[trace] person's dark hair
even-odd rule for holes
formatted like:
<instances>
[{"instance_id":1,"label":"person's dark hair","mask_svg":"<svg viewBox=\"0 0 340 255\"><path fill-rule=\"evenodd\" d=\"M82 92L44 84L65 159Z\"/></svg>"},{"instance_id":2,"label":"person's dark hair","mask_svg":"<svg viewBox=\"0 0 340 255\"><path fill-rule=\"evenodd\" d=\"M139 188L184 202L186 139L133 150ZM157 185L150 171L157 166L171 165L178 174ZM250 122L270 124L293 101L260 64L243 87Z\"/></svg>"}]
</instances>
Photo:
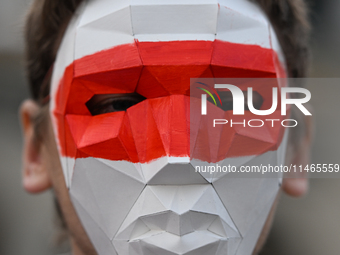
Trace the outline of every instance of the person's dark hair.
<instances>
[{"instance_id":1,"label":"person's dark hair","mask_svg":"<svg viewBox=\"0 0 340 255\"><path fill-rule=\"evenodd\" d=\"M28 13L25 28L25 61L26 73L28 80L32 98L38 102L48 95L49 91L49 82L44 82L44 80L48 79L47 75L53 63L64 32L68 23L75 11L77 7L83 0L34 0Z\"/></svg>"},{"instance_id":2,"label":"person's dark hair","mask_svg":"<svg viewBox=\"0 0 340 255\"><path fill-rule=\"evenodd\" d=\"M309 68L309 40L310 28L307 8L304 0L252 0L259 4L269 18L275 30L286 59L288 71L288 77L295 78L302 78L306 76Z\"/></svg>"}]
</instances>

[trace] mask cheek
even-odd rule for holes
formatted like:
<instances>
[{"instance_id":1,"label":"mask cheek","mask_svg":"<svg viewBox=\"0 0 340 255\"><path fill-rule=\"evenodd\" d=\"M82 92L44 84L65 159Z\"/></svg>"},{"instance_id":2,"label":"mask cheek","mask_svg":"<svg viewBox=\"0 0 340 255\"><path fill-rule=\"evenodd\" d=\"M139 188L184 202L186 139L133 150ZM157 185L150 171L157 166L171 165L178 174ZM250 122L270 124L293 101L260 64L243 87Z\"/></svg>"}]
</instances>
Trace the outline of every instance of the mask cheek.
<instances>
[{"instance_id":1,"label":"mask cheek","mask_svg":"<svg viewBox=\"0 0 340 255\"><path fill-rule=\"evenodd\" d=\"M103 248L106 252L101 254L105 254L112 248L111 241L129 212L144 188L145 185L140 171L137 166L133 163L122 161L114 161L90 157L88 158L80 158L76 159L75 166L70 193L73 203L80 218L90 238L99 252ZM109 250L104 247L111 247Z\"/></svg>"},{"instance_id":2,"label":"mask cheek","mask_svg":"<svg viewBox=\"0 0 340 255\"><path fill-rule=\"evenodd\" d=\"M259 178L243 176L243 178L232 173L229 173L216 179L212 184L217 193L242 237L242 240L239 247L240 254L250 254L255 246L261 233L263 227L267 219L269 213L275 201L280 189L280 179L278 178L265 177ZM243 165L252 165L256 158L256 157ZM273 163L263 160L260 161L264 164ZM276 154L272 156L276 158Z\"/></svg>"},{"instance_id":3,"label":"mask cheek","mask_svg":"<svg viewBox=\"0 0 340 255\"><path fill-rule=\"evenodd\" d=\"M229 114L215 109L209 112L214 113L206 116L206 124L199 127L195 137L203 144L205 148L209 148L210 158L206 158L210 166L218 165L223 168L227 169L230 165L235 167L238 171L241 167L252 166L269 165L273 166L284 165L288 135L288 130L279 125L272 129L270 121L263 127L256 128L244 126L242 122L248 123L249 120L254 119L254 115L247 113L239 119L235 116L229 117ZM213 186L242 237L238 250L242 254L251 254L258 240L269 213L272 208L280 189L282 174L278 173L269 176L260 174L242 173L237 172L233 173L228 173L215 171L214 173L203 173L203 175L209 177ZM228 124L210 130L211 124L214 118L228 120ZM196 167L204 165L203 161L198 160L200 151L197 147L194 152L197 159L193 161ZM203 134L216 134L217 140L224 136L223 141L230 141L230 143L214 143L214 135L208 137ZM269 118L282 119L280 112L276 112ZM230 127L231 118L241 124ZM262 117L256 116L255 119L262 119Z\"/></svg>"}]
</instances>

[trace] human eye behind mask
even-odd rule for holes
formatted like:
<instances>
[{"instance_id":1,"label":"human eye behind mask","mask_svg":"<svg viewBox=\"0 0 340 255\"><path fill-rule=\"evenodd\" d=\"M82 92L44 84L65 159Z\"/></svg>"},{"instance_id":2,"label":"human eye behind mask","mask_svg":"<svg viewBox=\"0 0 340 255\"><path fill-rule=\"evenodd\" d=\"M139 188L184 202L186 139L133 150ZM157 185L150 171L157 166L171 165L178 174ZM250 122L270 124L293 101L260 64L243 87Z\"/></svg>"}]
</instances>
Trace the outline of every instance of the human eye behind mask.
<instances>
[{"instance_id":1,"label":"human eye behind mask","mask_svg":"<svg viewBox=\"0 0 340 255\"><path fill-rule=\"evenodd\" d=\"M146 99L146 98L142 96L137 93L125 93L123 94L98 94L93 96L86 104L87 107L90 112L93 116L107 113L125 111L129 108L141 102Z\"/></svg>"}]
</instances>

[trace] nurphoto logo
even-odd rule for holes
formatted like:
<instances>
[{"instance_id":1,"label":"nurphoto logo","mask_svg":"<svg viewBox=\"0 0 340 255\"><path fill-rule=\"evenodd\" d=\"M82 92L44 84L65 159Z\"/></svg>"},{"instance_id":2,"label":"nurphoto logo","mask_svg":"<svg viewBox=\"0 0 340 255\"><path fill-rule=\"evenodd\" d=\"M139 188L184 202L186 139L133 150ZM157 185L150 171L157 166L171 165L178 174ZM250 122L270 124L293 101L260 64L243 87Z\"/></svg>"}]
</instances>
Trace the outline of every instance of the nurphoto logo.
<instances>
[{"instance_id":1,"label":"nurphoto logo","mask_svg":"<svg viewBox=\"0 0 340 255\"><path fill-rule=\"evenodd\" d=\"M214 89L210 88L211 92L206 88L196 87L207 93L201 95L201 115L207 115L207 96L208 94L217 107L217 102L214 96L214 93L222 106L223 101L215 89L222 89L231 91L232 101L232 115L245 115L245 105L249 111L255 115L260 116L267 116L272 114L278 109L278 90L280 89L281 98L281 116L287 116L287 105L294 105L305 115L312 115L303 104L309 102L311 98L311 94L310 91L304 88L296 87L285 87L279 88L275 87L272 88L272 106L268 109L256 109L253 102L253 88L248 86L246 96L247 102L245 102L245 93L237 86L229 84L215 84ZM237 124L245 127L248 123L248 127L262 127L266 121L270 122L272 127L274 127L276 122L280 122L283 127L294 127L298 125L297 119L286 119L282 120L278 119L251 119L247 121L239 122L233 122L233 120L221 119L213 119L213 126L229 124L232 126ZM303 96L296 98L289 97L289 94L300 94ZM199 84L206 85L201 83Z\"/></svg>"}]
</instances>

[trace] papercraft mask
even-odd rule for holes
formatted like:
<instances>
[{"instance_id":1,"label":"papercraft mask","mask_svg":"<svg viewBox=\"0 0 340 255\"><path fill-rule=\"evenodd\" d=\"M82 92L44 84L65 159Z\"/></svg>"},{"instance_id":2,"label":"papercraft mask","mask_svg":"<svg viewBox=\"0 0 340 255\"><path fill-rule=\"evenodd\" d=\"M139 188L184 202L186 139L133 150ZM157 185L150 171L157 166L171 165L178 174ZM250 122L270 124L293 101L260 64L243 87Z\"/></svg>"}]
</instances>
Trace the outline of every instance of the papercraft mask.
<instances>
[{"instance_id":1,"label":"papercraft mask","mask_svg":"<svg viewBox=\"0 0 340 255\"><path fill-rule=\"evenodd\" d=\"M199 152L189 146L205 135L200 123L190 123L190 78L237 77L263 77L274 78L283 76L282 55L274 32L264 14L253 4L245 0L194 0L171 1L167 0L94 0L86 2L79 8L67 30L57 56L53 74L51 92L51 114L63 170L72 201L84 227L99 254L142 255L194 254L199 255L250 255L253 250L267 216L279 189L280 178L237 178L224 174L211 175L195 172L194 165L215 162L240 166L260 162L278 164L283 162L286 139L282 139L283 130L277 129L268 135L263 129L251 136L240 129L232 133L235 138L226 152L215 156L208 150ZM118 98L131 93L137 93L146 99L124 110L111 109L113 101L99 114L92 114L88 104L97 95ZM220 135L210 139L225 141L231 138L220 128ZM212 141L207 137L204 142Z\"/></svg>"}]
</instances>

